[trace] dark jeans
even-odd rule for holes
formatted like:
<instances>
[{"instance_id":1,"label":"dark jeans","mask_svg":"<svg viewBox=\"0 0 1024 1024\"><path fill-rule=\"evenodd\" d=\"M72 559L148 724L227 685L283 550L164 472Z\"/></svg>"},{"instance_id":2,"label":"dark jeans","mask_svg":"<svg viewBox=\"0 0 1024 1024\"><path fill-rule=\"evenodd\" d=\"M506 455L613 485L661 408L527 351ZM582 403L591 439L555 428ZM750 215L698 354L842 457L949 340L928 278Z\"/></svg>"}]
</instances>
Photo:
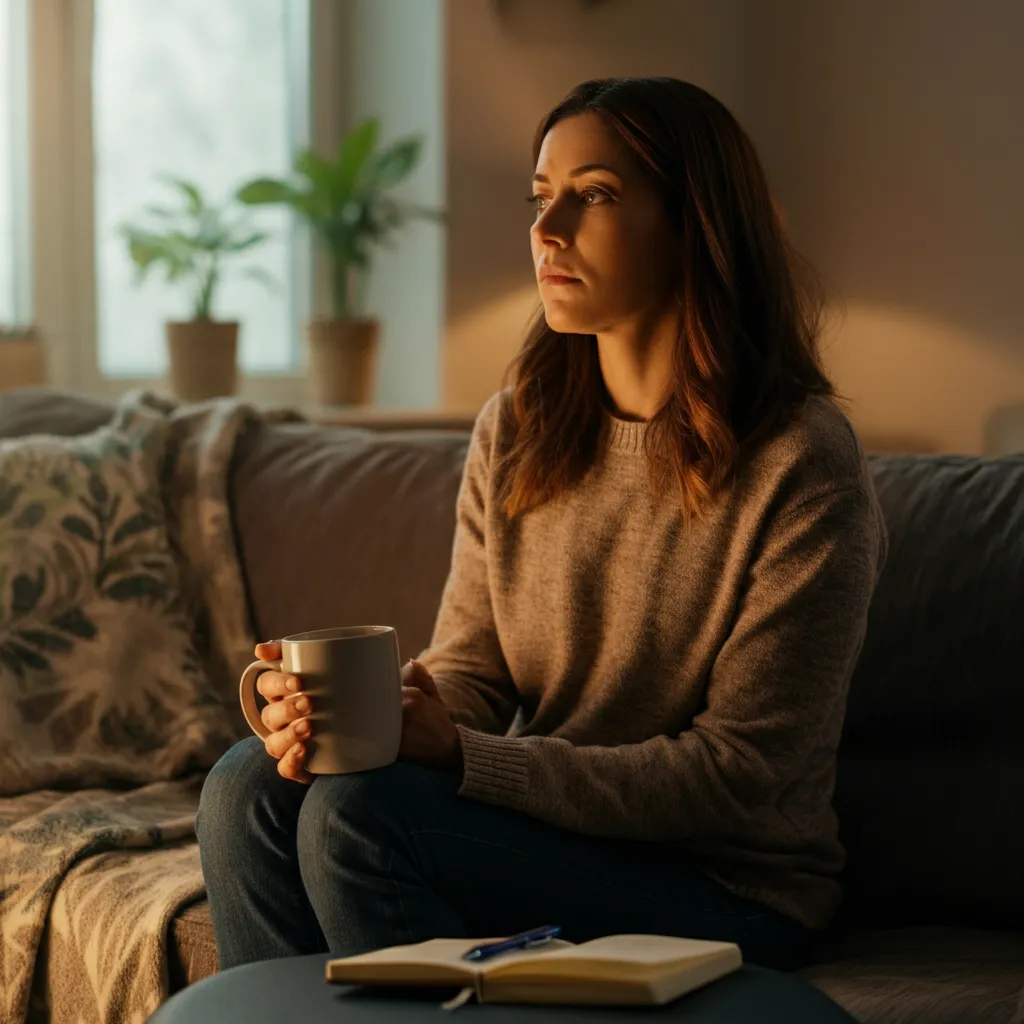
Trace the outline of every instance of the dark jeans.
<instances>
[{"instance_id":1,"label":"dark jeans","mask_svg":"<svg viewBox=\"0 0 1024 1024\"><path fill-rule=\"evenodd\" d=\"M459 797L456 775L403 762L365 773L318 776L310 787L280 777L260 738L253 736L234 745L213 768L204 783L196 827L221 968L249 962L320 952L341 956L439 937L485 937L507 935L546 923L562 925L563 937L576 942L612 933L657 933L737 942L747 961L785 969L800 965L810 933L794 922L735 895L654 844L592 838L556 828L518 812Z\"/></svg>"}]
</instances>

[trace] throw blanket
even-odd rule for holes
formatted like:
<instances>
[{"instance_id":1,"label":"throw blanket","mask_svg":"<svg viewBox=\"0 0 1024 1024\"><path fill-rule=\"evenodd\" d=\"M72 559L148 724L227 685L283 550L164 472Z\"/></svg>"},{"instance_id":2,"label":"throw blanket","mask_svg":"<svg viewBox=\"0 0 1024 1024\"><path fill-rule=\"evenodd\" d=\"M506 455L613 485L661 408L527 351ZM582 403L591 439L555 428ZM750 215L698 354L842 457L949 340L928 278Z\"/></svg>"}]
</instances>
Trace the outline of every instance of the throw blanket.
<instances>
[{"instance_id":1,"label":"throw blanket","mask_svg":"<svg viewBox=\"0 0 1024 1024\"><path fill-rule=\"evenodd\" d=\"M128 789L40 790L0 800L0 1019L7 1024L50 1019L56 1024L145 1021L168 996L166 941L170 922L185 905L204 895L204 887L193 827L205 772ZM300 419L294 412L262 413L234 399L182 406L146 393L132 393L121 402L163 415L167 435L165 493L171 539L181 561L182 587L196 615L196 643L209 681L220 693L237 738L249 734L237 702L237 677L250 660L253 645L244 584L229 512L229 469L236 442L246 427L261 419Z\"/></svg>"}]
</instances>

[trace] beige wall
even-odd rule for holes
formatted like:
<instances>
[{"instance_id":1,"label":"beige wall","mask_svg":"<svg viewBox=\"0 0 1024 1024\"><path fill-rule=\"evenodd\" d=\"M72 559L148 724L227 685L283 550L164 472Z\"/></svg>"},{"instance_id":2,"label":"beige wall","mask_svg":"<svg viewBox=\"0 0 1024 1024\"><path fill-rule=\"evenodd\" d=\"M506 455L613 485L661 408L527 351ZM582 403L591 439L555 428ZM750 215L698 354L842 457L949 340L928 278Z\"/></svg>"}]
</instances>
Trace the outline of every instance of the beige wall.
<instances>
[{"instance_id":1,"label":"beige wall","mask_svg":"<svg viewBox=\"0 0 1024 1024\"><path fill-rule=\"evenodd\" d=\"M838 302L824 353L837 384L853 401L853 420L871 443L967 452L981 450L984 421L1000 403L1024 402L1024 306L1020 281L1024 268L1024 62L1018 58L1024 31L1024 4L1014 0L772 0L693 0L612 0L588 14L573 0L509 0L516 17L503 28L486 0L448 0L447 58L448 194L452 217L448 241L448 303L444 377L446 405L475 405L496 388L536 298L527 254L529 138L537 119L575 82L594 75L668 73L691 79L728 103L755 139L798 245L820 269ZM567 12L562 20L530 15L543 7Z\"/></svg>"}]
</instances>

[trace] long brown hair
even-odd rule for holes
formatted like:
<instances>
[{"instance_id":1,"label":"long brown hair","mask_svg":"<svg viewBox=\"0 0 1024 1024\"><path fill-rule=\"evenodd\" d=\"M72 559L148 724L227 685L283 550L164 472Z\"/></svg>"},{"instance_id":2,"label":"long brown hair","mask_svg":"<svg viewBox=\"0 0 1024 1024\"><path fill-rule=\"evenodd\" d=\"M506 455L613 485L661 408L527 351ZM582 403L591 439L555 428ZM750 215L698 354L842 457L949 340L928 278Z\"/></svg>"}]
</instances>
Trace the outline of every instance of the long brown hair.
<instances>
[{"instance_id":1,"label":"long brown hair","mask_svg":"<svg viewBox=\"0 0 1024 1024\"><path fill-rule=\"evenodd\" d=\"M535 165L545 135L558 121L585 112L597 113L622 136L656 186L680 247L676 295L682 307L683 327L675 349L672 396L655 417L645 435L646 454L656 487L676 481L684 518L698 517L729 481L744 452L765 435L779 429L812 393L838 398L821 365L818 347L824 297L818 277L788 242L771 198L765 174L751 141L728 109L703 89L675 78L592 79L576 87L541 121L532 144ZM559 334L548 326L541 307L505 380L514 388L515 439L506 454L503 505L511 517L543 503L578 480L597 455L604 428L603 387L594 335Z\"/></svg>"}]
</instances>

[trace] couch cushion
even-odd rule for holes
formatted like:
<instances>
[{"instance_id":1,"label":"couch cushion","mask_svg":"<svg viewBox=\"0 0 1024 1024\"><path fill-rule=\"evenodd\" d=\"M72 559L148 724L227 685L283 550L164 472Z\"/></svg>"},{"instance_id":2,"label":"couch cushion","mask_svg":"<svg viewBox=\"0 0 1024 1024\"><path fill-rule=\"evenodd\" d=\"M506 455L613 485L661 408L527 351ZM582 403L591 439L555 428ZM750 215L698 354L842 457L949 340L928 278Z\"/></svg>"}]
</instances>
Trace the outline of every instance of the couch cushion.
<instances>
[{"instance_id":1,"label":"couch cushion","mask_svg":"<svg viewBox=\"0 0 1024 1024\"><path fill-rule=\"evenodd\" d=\"M1024 456L981 458L961 456L874 456L870 464L890 535L890 553L873 600L864 647L853 678L838 768L836 805L849 858L842 921L882 924L952 924L1018 928L1024 917L1024 745L1019 741L1024 702Z\"/></svg>"},{"instance_id":2,"label":"couch cushion","mask_svg":"<svg viewBox=\"0 0 1024 1024\"><path fill-rule=\"evenodd\" d=\"M73 438L40 435L0 440L0 794L7 796L47 788L141 785L212 766L233 740L221 703L202 670L193 640L195 624L183 598L181 577L160 492L161 473L168 450L164 416L140 405L126 404L107 427Z\"/></svg>"},{"instance_id":3,"label":"couch cushion","mask_svg":"<svg viewBox=\"0 0 1024 1024\"><path fill-rule=\"evenodd\" d=\"M115 405L103 399L45 388L28 388L0 395L0 437L10 438L42 433L64 436L73 436L87 433L107 424L113 416Z\"/></svg>"},{"instance_id":4,"label":"couch cushion","mask_svg":"<svg viewBox=\"0 0 1024 1024\"><path fill-rule=\"evenodd\" d=\"M962 1024L1004 1024L1024 1020L1024 935L963 929L935 928L903 928L891 930L875 930L852 933L823 951L826 961L801 971L801 976L822 990L864 1024Z\"/></svg>"},{"instance_id":5,"label":"couch cushion","mask_svg":"<svg viewBox=\"0 0 1024 1024\"><path fill-rule=\"evenodd\" d=\"M386 624L395 626L403 658L413 657L429 644L438 605L449 567L455 519L455 501L469 436L442 432L403 432L380 435L354 428L325 428L307 424L263 425L254 429L240 446L233 476L233 508L258 636L271 640L296 632L341 625Z\"/></svg>"},{"instance_id":6,"label":"couch cushion","mask_svg":"<svg viewBox=\"0 0 1024 1024\"><path fill-rule=\"evenodd\" d=\"M168 948L168 978L170 994L213 974L219 970L219 963L208 900L204 897L184 907L170 923Z\"/></svg>"}]
</instances>

